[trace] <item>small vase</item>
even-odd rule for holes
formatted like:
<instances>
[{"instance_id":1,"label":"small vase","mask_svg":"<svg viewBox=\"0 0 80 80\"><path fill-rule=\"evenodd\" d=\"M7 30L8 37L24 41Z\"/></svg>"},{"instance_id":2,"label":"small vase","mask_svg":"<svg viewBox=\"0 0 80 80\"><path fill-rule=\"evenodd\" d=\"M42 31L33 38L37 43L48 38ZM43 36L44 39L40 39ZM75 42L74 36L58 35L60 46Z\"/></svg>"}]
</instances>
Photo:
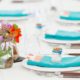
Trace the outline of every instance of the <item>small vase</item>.
<instances>
[{"instance_id":1,"label":"small vase","mask_svg":"<svg viewBox=\"0 0 80 80\"><path fill-rule=\"evenodd\" d=\"M16 45L14 43L13 48L13 60L15 61L19 56L19 55Z\"/></svg>"},{"instance_id":2,"label":"small vase","mask_svg":"<svg viewBox=\"0 0 80 80\"><path fill-rule=\"evenodd\" d=\"M12 67L13 63L13 48L11 43L9 42L4 42L0 44L0 68L8 68Z\"/></svg>"},{"instance_id":3,"label":"small vase","mask_svg":"<svg viewBox=\"0 0 80 80\"><path fill-rule=\"evenodd\" d=\"M53 54L52 59L53 62L61 62L61 60L62 48L54 48L52 51Z\"/></svg>"},{"instance_id":4,"label":"small vase","mask_svg":"<svg viewBox=\"0 0 80 80\"><path fill-rule=\"evenodd\" d=\"M13 56L14 64L16 62L20 62L24 60L25 58L20 56L18 51L17 46L15 43L13 46Z\"/></svg>"}]
</instances>

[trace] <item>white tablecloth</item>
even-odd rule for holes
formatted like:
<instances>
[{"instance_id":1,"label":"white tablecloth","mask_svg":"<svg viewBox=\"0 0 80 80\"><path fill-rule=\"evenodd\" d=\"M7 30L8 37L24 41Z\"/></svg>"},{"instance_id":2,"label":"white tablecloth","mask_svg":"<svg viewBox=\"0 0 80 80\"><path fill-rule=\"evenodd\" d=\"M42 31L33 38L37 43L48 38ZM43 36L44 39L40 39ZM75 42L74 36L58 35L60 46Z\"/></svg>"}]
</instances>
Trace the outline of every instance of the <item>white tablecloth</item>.
<instances>
[{"instance_id":1,"label":"white tablecloth","mask_svg":"<svg viewBox=\"0 0 80 80\"><path fill-rule=\"evenodd\" d=\"M63 78L58 78L54 76L54 77L45 77L45 76L40 76L30 71L28 71L27 69L22 66L22 63L14 63L13 67L8 69L0 69L0 80L76 80L74 77L73 79L68 79L66 78L66 79ZM77 79L78 80L78 79ZM80 79L79 80L80 80Z\"/></svg>"}]
</instances>

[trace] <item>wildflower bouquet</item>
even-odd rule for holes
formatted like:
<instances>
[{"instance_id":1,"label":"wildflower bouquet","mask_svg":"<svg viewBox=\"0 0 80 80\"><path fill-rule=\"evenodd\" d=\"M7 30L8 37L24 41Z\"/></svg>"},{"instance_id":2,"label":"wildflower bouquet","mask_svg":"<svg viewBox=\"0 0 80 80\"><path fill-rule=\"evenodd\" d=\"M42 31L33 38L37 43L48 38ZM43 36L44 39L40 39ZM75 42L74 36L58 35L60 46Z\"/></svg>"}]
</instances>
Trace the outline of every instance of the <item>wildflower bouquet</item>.
<instances>
[{"instance_id":1,"label":"wildflower bouquet","mask_svg":"<svg viewBox=\"0 0 80 80\"><path fill-rule=\"evenodd\" d=\"M13 50L12 52L12 46L11 45L15 43L19 43L19 39L21 35L21 31L19 27L17 26L19 25L13 24L1 24L0 27L0 67L5 67L3 68L7 67L11 67L12 61L12 54ZM5 66L4 64L5 62ZM9 64L8 65L8 63L9 63ZM10 65L10 63L11 63L11 64Z\"/></svg>"}]
</instances>

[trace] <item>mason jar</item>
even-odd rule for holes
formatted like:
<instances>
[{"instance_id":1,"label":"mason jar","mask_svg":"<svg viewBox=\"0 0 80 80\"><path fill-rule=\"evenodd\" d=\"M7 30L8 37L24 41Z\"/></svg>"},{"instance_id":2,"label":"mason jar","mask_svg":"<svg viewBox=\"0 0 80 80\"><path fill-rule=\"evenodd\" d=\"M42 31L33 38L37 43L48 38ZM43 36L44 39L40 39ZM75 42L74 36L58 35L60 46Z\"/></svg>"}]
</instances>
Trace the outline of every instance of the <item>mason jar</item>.
<instances>
[{"instance_id":1,"label":"mason jar","mask_svg":"<svg viewBox=\"0 0 80 80\"><path fill-rule=\"evenodd\" d=\"M2 42L4 43L0 43L0 68L8 68L12 67L13 63L13 47L12 43L8 42Z\"/></svg>"}]
</instances>

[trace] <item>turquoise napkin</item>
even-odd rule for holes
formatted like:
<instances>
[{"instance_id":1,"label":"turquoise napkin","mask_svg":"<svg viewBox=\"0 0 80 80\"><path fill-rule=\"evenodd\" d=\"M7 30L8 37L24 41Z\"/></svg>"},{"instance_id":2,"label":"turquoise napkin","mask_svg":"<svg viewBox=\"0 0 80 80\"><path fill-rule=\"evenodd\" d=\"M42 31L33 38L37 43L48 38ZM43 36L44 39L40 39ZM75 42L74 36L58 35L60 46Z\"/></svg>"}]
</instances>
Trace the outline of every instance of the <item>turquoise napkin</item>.
<instances>
[{"instance_id":1,"label":"turquoise napkin","mask_svg":"<svg viewBox=\"0 0 80 80\"><path fill-rule=\"evenodd\" d=\"M26 64L34 66L42 67L51 68L62 68L75 67L80 67L80 56L76 57L66 57L62 58L62 61L58 63L59 62L52 62L52 60L48 57L47 56L48 60L44 59L39 62L31 60L28 60L26 63Z\"/></svg>"},{"instance_id":2,"label":"turquoise napkin","mask_svg":"<svg viewBox=\"0 0 80 80\"><path fill-rule=\"evenodd\" d=\"M66 20L70 20L75 21L73 20L78 21L80 20L80 18L78 17L70 17L60 16L60 19Z\"/></svg>"},{"instance_id":3,"label":"turquoise napkin","mask_svg":"<svg viewBox=\"0 0 80 80\"><path fill-rule=\"evenodd\" d=\"M58 30L56 34L45 34L45 39L51 39L64 40L80 40L80 32L78 32L70 31L72 32L68 31L59 30L59 32Z\"/></svg>"},{"instance_id":4,"label":"turquoise napkin","mask_svg":"<svg viewBox=\"0 0 80 80\"><path fill-rule=\"evenodd\" d=\"M68 31L62 30L58 30L56 33L56 35L64 36L68 36L73 37L71 36L75 37L79 37L80 36L80 32L74 31Z\"/></svg>"},{"instance_id":5,"label":"turquoise napkin","mask_svg":"<svg viewBox=\"0 0 80 80\"><path fill-rule=\"evenodd\" d=\"M69 20L73 20L71 21L76 20L80 20L80 12L68 12L70 13L66 16L64 15L60 16L60 19Z\"/></svg>"},{"instance_id":6,"label":"turquoise napkin","mask_svg":"<svg viewBox=\"0 0 80 80\"><path fill-rule=\"evenodd\" d=\"M25 11L21 10L0 10L0 17L21 17L28 16L31 15L23 12Z\"/></svg>"}]
</instances>

